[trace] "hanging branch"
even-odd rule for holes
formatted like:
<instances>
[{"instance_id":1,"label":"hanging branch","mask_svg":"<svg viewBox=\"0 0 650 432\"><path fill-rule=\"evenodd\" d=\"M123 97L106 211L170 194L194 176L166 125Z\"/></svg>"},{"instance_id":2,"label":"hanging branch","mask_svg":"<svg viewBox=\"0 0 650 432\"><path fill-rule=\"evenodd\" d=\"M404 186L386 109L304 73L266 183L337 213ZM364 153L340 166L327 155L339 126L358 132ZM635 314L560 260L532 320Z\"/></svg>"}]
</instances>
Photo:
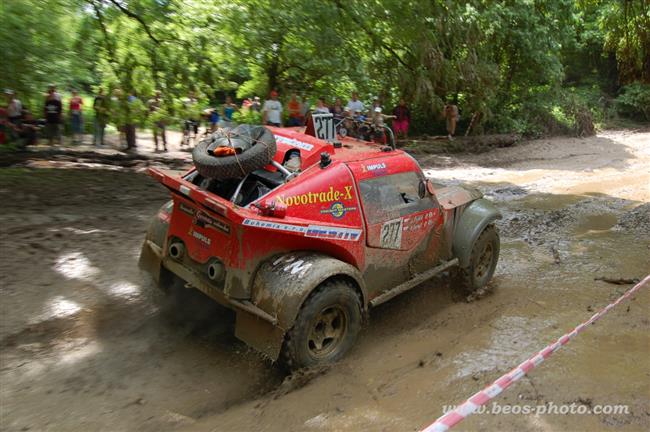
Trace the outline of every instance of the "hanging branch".
<instances>
[{"instance_id":1,"label":"hanging branch","mask_svg":"<svg viewBox=\"0 0 650 432\"><path fill-rule=\"evenodd\" d=\"M121 4L118 0L109 0L111 4L112 4L116 7L123 13L130 18L140 23L144 30L152 41L157 44L160 44L160 42L152 33L149 27L145 21L137 14L133 12L126 7Z\"/></svg>"},{"instance_id":2,"label":"hanging branch","mask_svg":"<svg viewBox=\"0 0 650 432\"><path fill-rule=\"evenodd\" d=\"M349 12L343 4L342 0L333 0L333 1L337 8L352 19L375 43L384 49L388 52L401 64L406 68L414 72L414 69L409 65L406 62L395 50L395 49L386 43L360 20L357 16Z\"/></svg>"},{"instance_id":3,"label":"hanging branch","mask_svg":"<svg viewBox=\"0 0 650 432\"><path fill-rule=\"evenodd\" d=\"M115 48L108 32L101 9L95 1L91 1L91 4L94 10L100 28L102 32L104 41L105 47L109 55L109 63L114 71L115 73L117 70L115 64L116 61L115 56Z\"/></svg>"}]
</instances>

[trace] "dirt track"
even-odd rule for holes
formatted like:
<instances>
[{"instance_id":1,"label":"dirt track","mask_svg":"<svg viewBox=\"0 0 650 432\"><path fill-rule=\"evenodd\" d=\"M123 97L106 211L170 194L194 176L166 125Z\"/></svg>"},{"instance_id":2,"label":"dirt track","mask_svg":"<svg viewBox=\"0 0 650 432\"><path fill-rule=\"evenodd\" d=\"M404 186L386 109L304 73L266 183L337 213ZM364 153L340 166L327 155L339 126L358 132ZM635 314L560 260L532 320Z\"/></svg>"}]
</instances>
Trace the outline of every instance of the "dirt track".
<instances>
[{"instance_id":1,"label":"dirt track","mask_svg":"<svg viewBox=\"0 0 650 432\"><path fill-rule=\"evenodd\" d=\"M344 361L314 376L283 377L276 368L231 336L232 316L207 302L198 311L173 309L139 273L135 264L147 220L166 199L166 192L146 177L131 170L0 169L0 198L4 204L0 220L2 319L0 323L0 429L10 431L39 430L190 430L237 431L360 430L387 431L418 430L440 415L443 405L458 403L621 294L627 287L593 280L598 276L639 278L650 272L650 132L608 132L589 139L550 139L476 155L428 156L421 161L430 176L442 182L467 182L483 190L503 211L501 260L489 294L472 302L457 301L445 279L434 280L374 310L356 348ZM454 430L583 431L609 430L638 431L650 429L650 292L647 288L592 327L496 400L503 405L577 404L591 407L604 404L629 405L629 415L475 415Z\"/></svg>"}]
</instances>

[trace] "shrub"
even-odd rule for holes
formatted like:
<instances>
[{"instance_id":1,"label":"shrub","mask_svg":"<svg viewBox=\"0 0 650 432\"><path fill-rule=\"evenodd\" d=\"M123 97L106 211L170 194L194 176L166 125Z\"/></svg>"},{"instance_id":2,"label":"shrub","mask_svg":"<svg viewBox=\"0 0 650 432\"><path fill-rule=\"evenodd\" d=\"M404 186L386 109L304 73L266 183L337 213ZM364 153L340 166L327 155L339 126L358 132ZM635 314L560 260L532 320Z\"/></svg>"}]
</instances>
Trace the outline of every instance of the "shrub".
<instances>
[{"instance_id":1,"label":"shrub","mask_svg":"<svg viewBox=\"0 0 650 432\"><path fill-rule=\"evenodd\" d=\"M637 120L641 120L650 121L650 84L633 83L622 88L622 92L615 100L617 110L620 115Z\"/></svg>"}]
</instances>

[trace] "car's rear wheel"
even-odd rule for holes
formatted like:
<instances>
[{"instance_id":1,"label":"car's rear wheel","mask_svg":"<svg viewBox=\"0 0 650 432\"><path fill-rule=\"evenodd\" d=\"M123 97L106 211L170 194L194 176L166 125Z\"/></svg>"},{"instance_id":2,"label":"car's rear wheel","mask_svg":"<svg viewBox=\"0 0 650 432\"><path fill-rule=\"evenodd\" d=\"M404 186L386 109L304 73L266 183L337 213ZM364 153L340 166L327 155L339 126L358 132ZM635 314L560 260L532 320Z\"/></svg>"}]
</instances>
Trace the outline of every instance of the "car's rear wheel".
<instances>
[{"instance_id":1,"label":"car's rear wheel","mask_svg":"<svg viewBox=\"0 0 650 432\"><path fill-rule=\"evenodd\" d=\"M283 348L282 358L285 366L292 370L307 367L319 366L334 362L344 356L354 344L360 330L362 320L360 299L352 286L347 282L340 280L334 280L325 283L316 289L306 301L300 311L292 328L288 331Z\"/></svg>"},{"instance_id":2,"label":"car's rear wheel","mask_svg":"<svg viewBox=\"0 0 650 432\"><path fill-rule=\"evenodd\" d=\"M490 225L485 228L476 241L472 249L468 266L459 268L458 273L458 284L462 291L467 294L473 293L487 285L494 273L498 260L500 248L500 242L498 234L494 225Z\"/></svg>"}]
</instances>

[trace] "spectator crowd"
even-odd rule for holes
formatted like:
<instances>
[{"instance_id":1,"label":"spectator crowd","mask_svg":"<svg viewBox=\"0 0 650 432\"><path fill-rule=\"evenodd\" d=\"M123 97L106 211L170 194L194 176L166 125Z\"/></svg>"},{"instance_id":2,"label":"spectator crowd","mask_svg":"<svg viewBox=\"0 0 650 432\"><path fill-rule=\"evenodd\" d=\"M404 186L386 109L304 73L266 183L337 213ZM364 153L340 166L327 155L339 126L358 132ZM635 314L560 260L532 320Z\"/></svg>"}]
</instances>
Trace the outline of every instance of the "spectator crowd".
<instances>
[{"instance_id":1,"label":"spectator crowd","mask_svg":"<svg viewBox=\"0 0 650 432\"><path fill-rule=\"evenodd\" d=\"M179 100L164 97L161 91L157 91L148 99L143 99L134 93L126 93L118 88L108 94L100 87L85 112L92 112L92 127L84 128L84 100L74 88L65 102L55 85L50 85L44 97L42 115L36 116L22 104L15 91L5 89L6 105L0 108L0 144L15 142L20 146L37 144L39 138L45 139L49 145L63 144L64 128L72 145L84 143L84 130L92 130L92 145L104 146L107 125L113 125L119 134L119 145L128 150L136 148L136 128L147 125L151 128L155 151L168 151L167 129L171 126L180 126L182 131L181 148L190 148L199 137L199 129L203 123L205 134L224 128L234 127L238 123L260 123L271 126L301 127L307 124L310 115L332 113L338 125L351 129L349 122L364 122L382 129L385 119L390 119L392 128L397 138L407 138L411 122L411 112L403 97L392 110L390 115L385 114L379 98L373 96L371 104L366 105L354 91L344 106L341 97L328 102L323 96L312 102L305 96L300 97L293 92L283 104L276 89L271 91L268 98L262 103L259 96L244 99L240 105L234 102L231 96L226 95L223 104L205 107L194 92ZM450 103L443 109L449 140L454 134L458 117L458 107Z\"/></svg>"}]
</instances>

